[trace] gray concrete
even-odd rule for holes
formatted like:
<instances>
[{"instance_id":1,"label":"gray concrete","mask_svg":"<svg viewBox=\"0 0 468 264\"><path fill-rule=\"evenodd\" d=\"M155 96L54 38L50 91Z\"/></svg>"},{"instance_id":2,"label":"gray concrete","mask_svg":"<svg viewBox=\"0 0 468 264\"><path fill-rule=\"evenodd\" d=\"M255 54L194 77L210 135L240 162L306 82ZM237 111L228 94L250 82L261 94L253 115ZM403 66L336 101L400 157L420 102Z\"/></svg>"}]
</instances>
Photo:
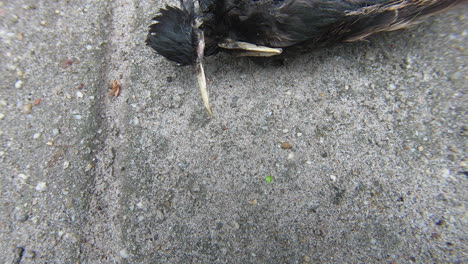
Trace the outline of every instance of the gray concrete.
<instances>
[{"instance_id":1,"label":"gray concrete","mask_svg":"<svg viewBox=\"0 0 468 264\"><path fill-rule=\"evenodd\" d=\"M441 14L411 29L372 37L368 42L341 45L290 58L281 67L220 55L207 59L207 74L216 118L210 119L204 111L191 67L176 67L143 45L148 21L163 4L156 1L46 1L16 0L0 2L0 159L1 200L0 207L0 263L461 263L467 260L467 157L466 77L467 7ZM123 89L118 97L108 96L108 81L118 79ZM281 149L282 142L290 142L292 149Z\"/></svg>"}]
</instances>

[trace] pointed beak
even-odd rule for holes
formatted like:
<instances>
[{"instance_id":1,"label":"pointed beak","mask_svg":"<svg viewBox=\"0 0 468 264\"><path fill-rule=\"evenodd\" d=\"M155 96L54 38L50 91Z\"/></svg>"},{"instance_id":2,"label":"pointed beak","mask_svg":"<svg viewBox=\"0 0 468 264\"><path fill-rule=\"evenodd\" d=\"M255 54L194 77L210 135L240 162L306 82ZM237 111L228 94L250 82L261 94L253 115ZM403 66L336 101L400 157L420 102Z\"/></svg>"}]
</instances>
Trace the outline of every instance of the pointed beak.
<instances>
[{"instance_id":1,"label":"pointed beak","mask_svg":"<svg viewBox=\"0 0 468 264\"><path fill-rule=\"evenodd\" d=\"M203 103L210 117L214 117L212 112L211 107L209 100L209 95L207 87L206 79L202 62L201 61L197 61L195 66L197 77L198 83L200 90Z\"/></svg>"},{"instance_id":2,"label":"pointed beak","mask_svg":"<svg viewBox=\"0 0 468 264\"><path fill-rule=\"evenodd\" d=\"M198 34L197 53L197 57L195 67L198 83L200 90L203 103L210 117L214 117L212 112L211 107L209 100L209 93L207 87L206 79L203 65L203 61L205 45L204 36L203 32L200 30L197 32Z\"/></svg>"},{"instance_id":3,"label":"pointed beak","mask_svg":"<svg viewBox=\"0 0 468 264\"><path fill-rule=\"evenodd\" d=\"M249 43L245 42L237 41L230 39L225 39L224 41L218 44L218 46L224 49L235 50L237 56L247 56L266 57L275 56L281 54L283 50L280 48L272 48Z\"/></svg>"}]
</instances>

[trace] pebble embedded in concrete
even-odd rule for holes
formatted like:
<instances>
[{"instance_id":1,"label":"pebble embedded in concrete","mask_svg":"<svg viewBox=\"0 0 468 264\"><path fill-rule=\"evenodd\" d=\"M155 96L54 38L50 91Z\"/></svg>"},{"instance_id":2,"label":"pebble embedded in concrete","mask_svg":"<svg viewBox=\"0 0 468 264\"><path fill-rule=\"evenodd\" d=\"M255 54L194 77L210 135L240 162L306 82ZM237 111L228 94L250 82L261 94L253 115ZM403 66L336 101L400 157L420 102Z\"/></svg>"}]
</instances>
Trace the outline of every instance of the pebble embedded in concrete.
<instances>
[{"instance_id":1,"label":"pebble embedded in concrete","mask_svg":"<svg viewBox=\"0 0 468 264\"><path fill-rule=\"evenodd\" d=\"M36 186L36 188L35 186L36 191L42 192L46 190L47 188L47 184L44 182L39 182Z\"/></svg>"},{"instance_id":2,"label":"pebble embedded in concrete","mask_svg":"<svg viewBox=\"0 0 468 264\"><path fill-rule=\"evenodd\" d=\"M23 84L23 81L21 80L17 80L19 81L16 81L14 85L16 89L18 89L22 88Z\"/></svg>"},{"instance_id":3,"label":"pebble embedded in concrete","mask_svg":"<svg viewBox=\"0 0 468 264\"><path fill-rule=\"evenodd\" d=\"M42 134L43 133L37 132L39 133L35 133L33 136L33 139L37 139L36 140L40 138Z\"/></svg>"},{"instance_id":4,"label":"pebble embedded in concrete","mask_svg":"<svg viewBox=\"0 0 468 264\"><path fill-rule=\"evenodd\" d=\"M32 104L30 103L26 103L28 104L23 105L23 113L26 114L30 114L32 111Z\"/></svg>"},{"instance_id":5,"label":"pebble embedded in concrete","mask_svg":"<svg viewBox=\"0 0 468 264\"><path fill-rule=\"evenodd\" d=\"M129 257L129 255L127 250L125 249L123 249L119 251L119 255L124 259L130 258Z\"/></svg>"}]
</instances>

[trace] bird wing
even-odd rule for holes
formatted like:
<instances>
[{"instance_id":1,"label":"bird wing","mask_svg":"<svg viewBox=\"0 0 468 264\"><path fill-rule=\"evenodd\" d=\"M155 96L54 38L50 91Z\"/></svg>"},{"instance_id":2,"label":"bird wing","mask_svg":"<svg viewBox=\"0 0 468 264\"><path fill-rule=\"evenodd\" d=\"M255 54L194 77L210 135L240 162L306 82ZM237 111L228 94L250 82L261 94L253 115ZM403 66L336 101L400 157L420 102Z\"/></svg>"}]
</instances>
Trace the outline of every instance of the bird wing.
<instances>
[{"instance_id":1,"label":"bird wing","mask_svg":"<svg viewBox=\"0 0 468 264\"><path fill-rule=\"evenodd\" d=\"M343 35L343 40L348 42L361 40L375 33L385 31L392 31L408 27L420 21L428 16L436 14L463 3L468 3L468 0L415 0L411 1L405 0L400 0L367 7L352 11L347 12L347 19L336 27L336 35Z\"/></svg>"},{"instance_id":2,"label":"bird wing","mask_svg":"<svg viewBox=\"0 0 468 264\"><path fill-rule=\"evenodd\" d=\"M408 26L427 16L440 12L456 5L468 2L468 0L202 0L215 4L219 24L225 25L224 29L228 29L229 38L270 47L285 47L306 41L319 43L343 41L354 41L362 39L377 32L394 30Z\"/></svg>"}]
</instances>

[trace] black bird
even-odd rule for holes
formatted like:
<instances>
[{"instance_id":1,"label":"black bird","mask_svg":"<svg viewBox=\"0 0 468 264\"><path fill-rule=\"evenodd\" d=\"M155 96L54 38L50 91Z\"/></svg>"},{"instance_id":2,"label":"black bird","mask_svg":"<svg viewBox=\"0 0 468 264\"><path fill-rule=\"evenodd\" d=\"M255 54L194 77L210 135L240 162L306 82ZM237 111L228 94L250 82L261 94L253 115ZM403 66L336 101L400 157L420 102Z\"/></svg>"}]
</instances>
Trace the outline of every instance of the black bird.
<instances>
[{"instance_id":1,"label":"black bird","mask_svg":"<svg viewBox=\"0 0 468 264\"><path fill-rule=\"evenodd\" d=\"M153 23L150 27L146 43L162 56L181 65L192 65L196 67L198 80L204 104L209 114L212 115L208 95L202 61L204 57L213 55L220 51L229 51L239 56L272 56L282 54L282 49L296 45L306 45L311 48L339 42L349 42L361 40L375 33L405 28L429 16L468 2L468 0L197 0L180 0L180 7L167 6L161 9L159 14L153 18Z\"/></svg>"}]
</instances>

